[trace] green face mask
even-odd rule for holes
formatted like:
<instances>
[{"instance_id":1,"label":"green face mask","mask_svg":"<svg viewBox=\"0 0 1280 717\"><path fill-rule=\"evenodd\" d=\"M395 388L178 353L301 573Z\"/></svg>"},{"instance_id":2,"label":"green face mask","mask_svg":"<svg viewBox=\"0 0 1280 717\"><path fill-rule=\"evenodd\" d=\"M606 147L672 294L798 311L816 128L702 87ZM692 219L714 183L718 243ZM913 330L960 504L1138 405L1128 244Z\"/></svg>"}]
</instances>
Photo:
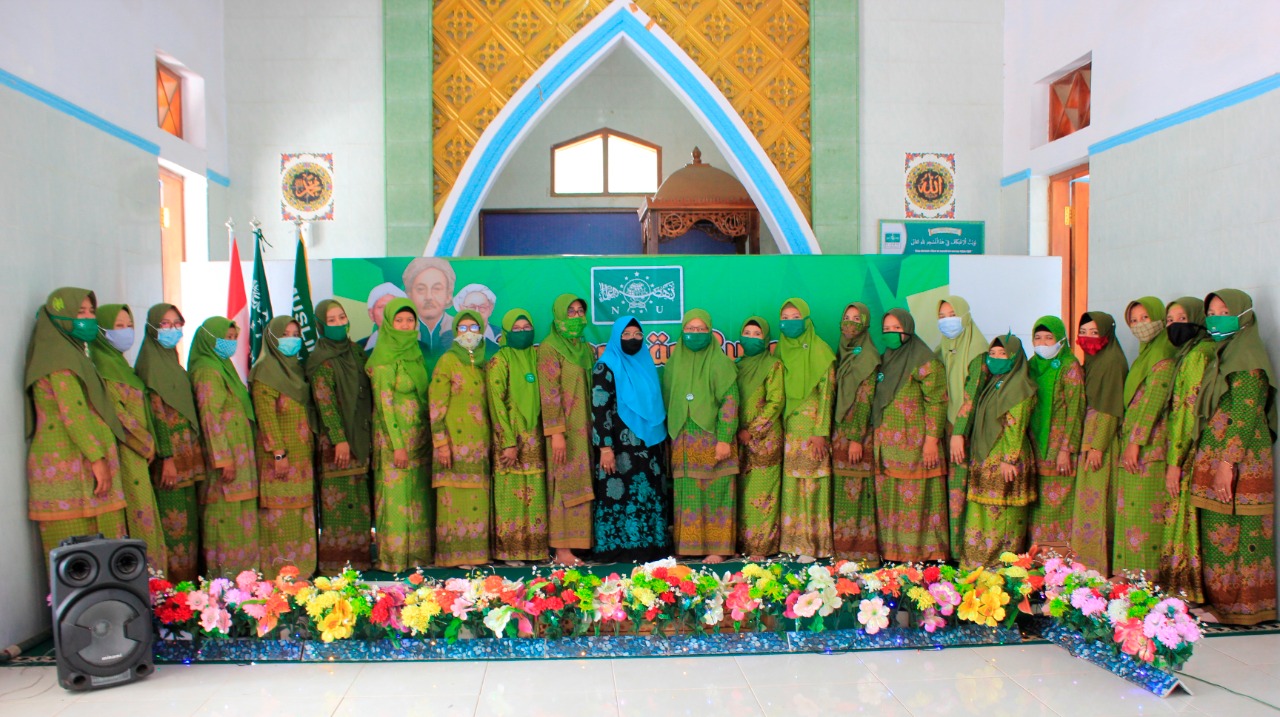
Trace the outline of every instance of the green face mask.
<instances>
[{"instance_id":1,"label":"green face mask","mask_svg":"<svg viewBox=\"0 0 1280 717\"><path fill-rule=\"evenodd\" d=\"M323 328L324 337L329 340L340 342L347 339L349 328L349 323L342 325L324 325Z\"/></svg>"},{"instance_id":2,"label":"green face mask","mask_svg":"<svg viewBox=\"0 0 1280 717\"><path fill-rule=\"evenodd\" d=\"M1010 371L1014 362L1014 358L996 358L989 355L986 358L986 365L993 375L1004 375Z\"/></svg>"},{"instance_id":3,"label":"green face mask","mask_svg":"<svg viewBox=\"0 0 1280 717\"><path fill-rule=\"evenodd\" d=\"M743 336L740 341L746 356L755 356L763 352L767 349L767 342L762 338L749 337Z\"/></svg>"},{"instance_id":4,"label":"green face mask","mask_svg":"<svg viewBox=\"0 0 1280 717\"><path fill-rule=\"evenodd\" d=\"M1211 315L1206 317L1205 325L1209 334L1214 341L1222 341L1229 338L1240 330L1240 321L1238 316L1222 315Z\"/></svg>"},{"instance_id":5,"label":"green face mask","mask_svg":"<svg viewBox=\"0 0 1280 717\"><path fill-rule=\"evenodd\" d=\"M73 338L86 343L94 341L98 337L99 331L99 325L96 318L53 317L71 322L72 327L69 333Z\"/></svg>"},{"instance_id":6,"label":"green face mask","mask_svg":"<svg viewBox=\"0 0 1280 717\"><path fill-rule=\"evenodd\" d=\"M533 330L529 329L527 330L516 330L510 331L505 334L506 344L512 348L522 350L533 346L534 334Z\"/></svg>"},{"instance_id":7,"label":"green face mask","mask_svg":"<svg viewBox=\"0 0 1280 717\"><path fill-rule=\"evenodd\" d=\"M586 321L585 317L570 317L562 320L562 332L567 338L574 339L579 338L582 334L586 325Z\"/></svg>"},{"instance_id":8,"label":"green face mask","mask_svg":"<svg viewBox=\"0 0 1280 717\"><path fill-rule=\"evenodd\" d=\"M786 336L793 339L798 338L805 333L805 319L783 319L780 321L781 327L781 332Z\"/></svg>"},{"instance_id":9,"label":"green face mask","mask_svg":"<svg viewBox=\"0 0 1280 717\"><path fill-rule=\"evenodd\" d=\"M710 332L698 333L684 332L682 338L682 342L685 347L695 352L700 351L708 347L710 343L711 336Z\"/></svg>"},{"instance_id":10,"label":"green face mask","mask_svg":"<svg viewBox=\"0 0 1280 717\"><path fill-rule=\"evenodd\" d=\"M904 334L896 332L891 333L884 333L883 336L886 347L890 349L897 349L901 347L904 341Z\"/></svg>"}]
</instances>

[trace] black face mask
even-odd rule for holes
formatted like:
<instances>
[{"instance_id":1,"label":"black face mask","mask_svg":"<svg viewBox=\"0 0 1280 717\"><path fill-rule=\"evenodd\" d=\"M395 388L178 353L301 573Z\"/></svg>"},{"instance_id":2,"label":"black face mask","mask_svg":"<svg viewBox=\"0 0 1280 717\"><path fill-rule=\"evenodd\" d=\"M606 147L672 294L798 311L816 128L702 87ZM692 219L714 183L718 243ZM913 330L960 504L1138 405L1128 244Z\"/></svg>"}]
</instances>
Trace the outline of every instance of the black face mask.
<instances>
[{"instance_id":1,"label":"black face mask","mask_svg":"<svg viewBox=\"0 0 1280 717\"><path fill-rule=\"evenodd\" d=\"M642 349L643 345L643 339L639 338L632 339L621 339L620 342L622 351L628 355L634 355Z\"/></svg>"},{"instance_id":2,"label":"black face mask","mask_svg":"<svg viewBox=\"0 0 1280 717\"><path fill-rule=\"evenodd\" d=\"M1166 330L1169 338L1172 344L1177 347L1181 347L1198 336L1202 328L1200 325L1187 322L1177 322L1169 325Z\"/></svg>"}]
</instances>

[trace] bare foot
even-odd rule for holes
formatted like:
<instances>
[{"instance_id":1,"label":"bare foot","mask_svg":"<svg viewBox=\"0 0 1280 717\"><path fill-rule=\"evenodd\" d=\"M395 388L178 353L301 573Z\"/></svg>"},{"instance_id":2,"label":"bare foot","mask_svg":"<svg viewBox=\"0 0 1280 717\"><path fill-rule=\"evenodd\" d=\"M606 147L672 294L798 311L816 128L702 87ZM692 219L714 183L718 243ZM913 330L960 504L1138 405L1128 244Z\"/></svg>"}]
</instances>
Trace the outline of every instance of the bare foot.
<instances>
[{"instance_id":1,"label":"bare foot","mask_svg":"<svg viewBox=\"0 0 1280 717\"><path fill-rule=\"evenodd\" d=\"M469 572L475 570L475 565L463 564L455 567L458 569Z\"/></svg>"},{"instance_id":2,"label":"bare foot","mask_svg":"<svg viewBox=\"0 0 1280 717\"><path fill-rule=\"evenodd\" d=\"M719 555L707 555L702 562L706 564L718 564L724 562L724 558Z\"/></svg>"},{"instance_id":3,"label":"bare foot","mask_svg":"<svg viewBox=\"0 0 1280 717\"><path fill-rule=\"evenodd\" d=\"M766 557L762 555L752 555L747 558L748 562L758 563L766 561Z\"/></svg>"},{"instance_id":4,"label":"bare foot","mask_svg":"<svg viewBox=\"0 0 1280 717\"><path fill-rule=\"evenodd\" d=\"M576 555L574 555L571 549L563 548L558 548L556 551L555 562L561 564L572 566L580 566L584 564Z\"/></svg>"},{"instance_id":5,"label":"bare foot","mask_svg":"<svg viewBox=\"0 0 1280 717\"><path fill-rule=\"evenodd\" d=\"M816 558L814 556L803 554L797 557L796 562L802 564L809 564L815 562Z\"/></svg>"},{"instance_id":6,"label":"bare foot","mask_svg":"<svg viewBox=\"0 0 1280 717\"><path fill-rule=\"evenodd\" d=\"M507 561L503 561L504 565L510 567L524 567L526 563L520 560L509 560Z\"/></svg>"}]
</instances>

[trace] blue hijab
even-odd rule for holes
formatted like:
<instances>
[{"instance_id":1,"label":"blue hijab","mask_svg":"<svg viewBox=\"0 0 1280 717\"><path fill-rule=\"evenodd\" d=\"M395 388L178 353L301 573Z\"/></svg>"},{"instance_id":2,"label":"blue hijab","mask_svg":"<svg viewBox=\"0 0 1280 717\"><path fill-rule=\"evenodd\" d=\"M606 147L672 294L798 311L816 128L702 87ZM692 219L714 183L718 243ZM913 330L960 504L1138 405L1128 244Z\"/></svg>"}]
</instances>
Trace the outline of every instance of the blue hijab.
<instances>
[{"instance_id":1,"label":"blue hijab","mask_svg":"<svg viewBox=\"0 0 1280 717\"><path fill-rule=\"evenodd\" d=\"M622 316L613 325L611 334L605 349L598 362L606 366L612 371L615 381L618 410L623 423L648 446L653 446L663 441L667 434L665 426L666 411L663 404L657 371L651 353L644 348L634 355L627 355L621 348L621 336L628 325L634 322L639 326L638 320L631 316Z\"/></svg>"}]
</instances>

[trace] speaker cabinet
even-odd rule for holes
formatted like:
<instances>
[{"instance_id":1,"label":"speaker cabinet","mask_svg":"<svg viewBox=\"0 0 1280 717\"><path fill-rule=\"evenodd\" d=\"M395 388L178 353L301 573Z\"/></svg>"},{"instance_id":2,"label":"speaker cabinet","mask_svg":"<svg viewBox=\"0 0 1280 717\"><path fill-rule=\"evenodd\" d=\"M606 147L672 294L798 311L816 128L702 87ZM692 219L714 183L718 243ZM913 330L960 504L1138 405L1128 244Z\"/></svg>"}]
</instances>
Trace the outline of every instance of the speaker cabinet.
<instances>
[{"instance_id":1,"label":"speaker cabinet","mask_svg":"<svg viewBox=\"0 0 1280 717\"><path fill-rule=\"evenodd\" d=\"M145 541L129 539L105 539L100 535L69 538L50 552L50 572L53 631L59 684L68 690L85 691L134 681L152 673L154 669L152 650L153 631Z\"/></svg>"}]
</instances>

